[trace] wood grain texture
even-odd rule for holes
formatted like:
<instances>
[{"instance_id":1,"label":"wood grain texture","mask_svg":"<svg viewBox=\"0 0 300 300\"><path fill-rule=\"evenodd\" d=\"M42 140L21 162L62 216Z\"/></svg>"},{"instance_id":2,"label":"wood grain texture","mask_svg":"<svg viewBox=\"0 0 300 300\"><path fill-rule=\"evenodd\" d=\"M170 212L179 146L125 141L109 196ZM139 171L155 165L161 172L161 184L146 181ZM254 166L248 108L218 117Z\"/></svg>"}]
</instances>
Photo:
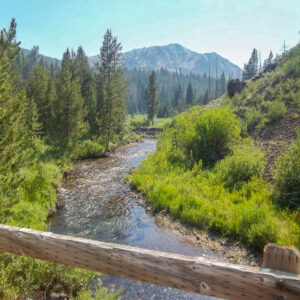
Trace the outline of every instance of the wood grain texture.
<instances>
[{"instance_id":1,"label":"wood grain texture","mask_svg":"<svg viewBox=\"0 0 300 300\"><path fill-rule=\"evenodd\" d=\"M296 247L292 246L283 246L272 243L268 243L264 248L263 255L263 267L268 268L275 269L297 274L300 275L300 252Z\"/></svg>"},{"instance_id":2,"label":"wood grain texture","mask_svg":"<svg viewBox=\"0 0 300 300\"><path fill-rule=\"evenodd\" d=\"M160 285L181 289L187 291L229 299L279 299L300 300L300 277L284 275L277 273L264 273L258 268L243 266L211 261L201 257L193 257L143 249L128 246L77 238L15 227L0 225L0 251L26 256L113 275Z\"/></svg>"}]
</instances>

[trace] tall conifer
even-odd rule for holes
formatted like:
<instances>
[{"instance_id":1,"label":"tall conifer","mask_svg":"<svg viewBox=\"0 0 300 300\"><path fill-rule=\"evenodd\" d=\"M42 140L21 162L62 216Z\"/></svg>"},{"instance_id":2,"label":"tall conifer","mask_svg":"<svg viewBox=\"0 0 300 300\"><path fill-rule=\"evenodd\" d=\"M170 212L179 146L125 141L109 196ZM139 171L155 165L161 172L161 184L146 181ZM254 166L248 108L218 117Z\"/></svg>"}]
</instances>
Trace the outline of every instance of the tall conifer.
<instances>
[{"instance_id":1,"label":"tall conifer","mask_svg":"<svg viewBox=\"0 0 300 300\"><path fill-rule=\"evenodd\" d=\"M117 37L113 36L111 31L109 28L105 34L96 65L98 72L96 77L97 93L97 117L99 121L98 135L101 136L105 145L105 152L109 151L109 145L114 136L119 135L117 136L123 135L126 116L126 110L125 95L127 90L127 86L124 75L124 65L122 61L122 56L121 52L122 48L121 44L118 42Z\"/></svg>"},{"instance_id":2,"label":"tall conifer","mask_svg":"<svg viewBox=\"0 0 300 300\"><path fill-rule=\"evenodd\" d=\"M56 91L57 96L52 106L53 116L53 125L54 129L52 138L56 140L56 143L65 154L68 155L72 154L76 147L79 139L84 133L86 128L84 121L84 101L81 94L79 79L72 79L72 72L67 68L63 68L60 73L57 80Z\"/></svg>"},{"instance_id":3,"label":"tall conifer","mask_svg":"<svg viewBox=\"0 0 300 300\"><path fill-rule=\"evenodd\" d=\"M194 99L194 91L191 83L189 82L186 93L186 104L189 106L193 105Z\"/></svg>"},{"instance_id":4,"label":"tall conifer","mask_svg":"<svg viewBox=\"0 0 300 300\"><path fill-rule=\"evenodd\" d=\"M157 83L155 71L152 71L149 77L149 80L148 85L145 91L148 107L148 119L152 124L153 126L153 120L157 112L159 105L158 85Z\"/></svg>"},{"instance_id":5,"label":"tall conifer","mask_svg":"<svg viewBox=\"0 0 300 300\"><path fill-rule=\"evenodd\" d=\"M253 76L257 74L258 70L258 57L257 50L255 49L253 49L251 56L248 63L244 65L244 69L242 75L242 79L245 80L251 79Z\"/></svg>"}]
</instances>

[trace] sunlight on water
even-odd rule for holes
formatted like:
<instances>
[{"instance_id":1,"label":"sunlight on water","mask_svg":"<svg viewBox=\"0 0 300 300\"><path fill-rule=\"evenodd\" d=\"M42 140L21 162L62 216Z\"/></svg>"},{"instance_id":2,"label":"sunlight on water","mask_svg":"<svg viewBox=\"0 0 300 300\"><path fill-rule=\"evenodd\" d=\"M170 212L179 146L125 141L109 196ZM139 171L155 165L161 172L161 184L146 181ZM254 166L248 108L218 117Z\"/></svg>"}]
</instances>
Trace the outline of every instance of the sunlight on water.
<instances>
[{"instance_id":1,"label":"sunlight on water","mask_svg":"<svg viewBox=\"0 0 300 300\"><path fill-rule=\"evenodd\" d=\"M147 138L143 143L126 148L107 158L86 161L78 163L74 172L70 174L63 185L58 190L58 198L66 204L53 219L50 226L52 232L76 236L146 248L171 252L188 255L194 255L212 257L216 256L212 252L198 249L189 244L182 238L174 234L155 222L155 218L146 212L130 195L130 185L124 181L124 176L133 168L138 167L143 159L156 150L156 141ZM113 288L124 287L123 299L209 299L207 297L185 292L179 290L157 286L107 275L102 275L101 278L104 285Z\"/></svg>"}]
</instances>

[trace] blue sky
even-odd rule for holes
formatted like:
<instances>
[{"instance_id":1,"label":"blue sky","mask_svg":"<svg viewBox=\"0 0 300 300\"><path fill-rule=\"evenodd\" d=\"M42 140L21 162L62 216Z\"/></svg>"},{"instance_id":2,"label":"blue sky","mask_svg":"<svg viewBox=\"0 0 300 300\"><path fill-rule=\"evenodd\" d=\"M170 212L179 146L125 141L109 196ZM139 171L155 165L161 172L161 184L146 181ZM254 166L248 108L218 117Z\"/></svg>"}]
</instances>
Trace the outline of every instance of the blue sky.
<instances>
[{"instance_id":1,"label":"blue sky","mask_svg":"<svg viewBox=\"0 0 300 300\"><path fill-rule=\"evenodd\" d=\"M76 49L81 44L88 55L94 55L98 53L105 30L109 27L122 43L124 52L136 48L173 43L178 43L190 49L201 53L208 52L216 52L241 66L247 61L254 47L261 51L263 59L270 51L279 52L284 39L289 46L293 46L299 41L300 19L300 0L0 0L0 28L7 27L12 17L16 18L18 26L17 31L17 37L22 43L22 47L30 49L34 45L40 45L40 53L54 57L61 58L63 51L68 47Z\"/></svg>"}]
</instances>

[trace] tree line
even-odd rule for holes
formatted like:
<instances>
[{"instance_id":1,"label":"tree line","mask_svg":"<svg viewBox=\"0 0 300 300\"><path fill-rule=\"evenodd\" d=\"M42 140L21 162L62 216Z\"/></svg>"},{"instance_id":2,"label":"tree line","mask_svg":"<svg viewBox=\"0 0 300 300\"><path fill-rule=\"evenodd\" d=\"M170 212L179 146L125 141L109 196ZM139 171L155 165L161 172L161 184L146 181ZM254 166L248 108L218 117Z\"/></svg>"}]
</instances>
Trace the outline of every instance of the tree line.
<instances>
[{"instance_id":1,"label":"tree line","mask_svg":"<svg viewBox=\"0 0 300 300\"><path fill-rule=\"evenodd\" d=\"M208 74L204 73L203 75L191 73L189 74L183 74L180 72L171 72L163 68L155 72L158 86L158 94L160 101L157 110L157 117L170 117L185 110L187 108L193 105L204 105L219 97L227 91L227 83L230 78L227 78L223 72L219 77L218 73L214 74L212 72ZM133 115L137 113L144 114L148 112L147 97L145 91L149 82L149 77L151 77L152 71L140 69L135 69L131 70L126 70L126 76L128 77L129 87L129 92L127 96L128 102L128 112Z\"/></svg>"},{"instance_id":2,"label":"tree line","mask_svg":"<svg viewBox=\"0 0 300 300\"><path fill-rule=\"evenodd\" d=\"M104 145L106 153L110 143L124 134L126 111L125 95L127 91L127 84L124 73L124 66L121 59L122 46L108 28L93 71L89 65L87 56L81 46L75 51L67 49L63 54L61 62L50 63L38 53L39 48L35 45L26 57L21 50L12 62L12 66L17 70L20 84L24 89L30 105L30 109L35 116L37 125L31 125L39 128L37 135L58 151L59 155L63 153L68 156L73 152L80 140L87 139L96 141Z\"/></svg>"},{"instance_id":3,"label":"tree line","mask_svg":"<svg viewBox=\"0 0 300 300\"><path fill-rule=\"evenodd\" d=\"M276 68L277 63L280 59L280 58L286 54L287 48L285 41L284 42L282 48L282 53L283 54L279 55L277 53L275 57L272 51L270 51L268 57L262 62L260 53L257 49L253 49L249 60L247 64L245 62L242 74L242 80L246 80L250 79L256 75L257 74L263 72L268 72Z\"/></svg>"}]
</instances>

